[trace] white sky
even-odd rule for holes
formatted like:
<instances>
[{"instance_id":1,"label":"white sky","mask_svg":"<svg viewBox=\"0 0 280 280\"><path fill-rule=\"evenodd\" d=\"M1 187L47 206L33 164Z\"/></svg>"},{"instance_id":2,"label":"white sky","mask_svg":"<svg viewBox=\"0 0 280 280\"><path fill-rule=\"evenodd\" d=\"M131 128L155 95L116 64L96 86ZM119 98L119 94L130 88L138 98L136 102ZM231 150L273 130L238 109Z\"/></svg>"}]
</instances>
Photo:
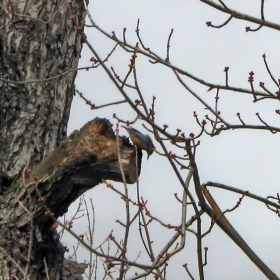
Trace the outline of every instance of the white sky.
<instances>
[{"instance_id":1,"label":"white sky","mask_svg":"<svg viewBox=\"0 0 280 280\"><path fill-rule=\"evenodd\" d=\"M261 56L265 53L271 70L278 80L280 56L279 48L280 40L278 32L264 28L257 32L245 32L245 26L255 27L252 23L234 20L221 29L208 28L205 23L209 21L217 25L223 23L228 17L196 0L174 1L118 1L100 0L91 2L90 10L96 23L107 32L115 31L116 35L121 37L123 27L127 29L127 41L134 45L137 40L135 33L137 19L140 18L140 30L145 44L162 57L166 56L166 42L171 28L174 29L170 54L171 63L209 82L225 84L225 76L223 70L225 66L229 67L229 85L248 88L248 74L252 69L255 73L255 89L260 91L259 84L260 80L273 92L277 91L265 69ZM279 190L279 173L277 169L280 157L279 136L263 131L225 131L217 137L202 136L197 152L197 162L200 174L201 182L214 181L241 188L262 196L275 195ZM193 111L198 112L201 120L206 113L202 105L189 94L177 81L171 70L157 64L152 66L146 58L137 57L137 64L139 84L149 107L153 94L156 98L156 120L158 125L169 124L169 133L174 133L178 127L187 134L198 133L199 129L193 117ZM263 206L245 197L241 206L227 217L240 234L263 260L276 274L280 275L279 258L279 228L279 218ZM182 190L166 159L155 154L147 161L143 158L140 180L141 194L148 202L148 207L153 214L167 223L176 224L180 223L180 204L174 200L174 193L182 194ZM208 264L205 268L205 279L247 279L266 279L263 275L242 252L218 227L214 227L212 233L203 239L203 245L208 247ZM113 228L116 237L121 238L123 230L114 220L125 220L125 205L118 196L103 185L99 185L86 193L86 199L93 198L96 213L95 247L100 244ZM239 124L235 113L240 112L245 123L260 124L254 114L259 111L261 116L272 125L278 126L279 118L274 112L280 105L275 101L265 101L255 104L249 95L220 91L220 110L228 122ZM97 105L122 99L120 94L101 68L85 72L80 72L76 81L76 88ZM107 118L114 124L113 113L124 120L131 120L136 116L127 105L120 105L99 110L91 111L77 95L73 102L68 132L79 129L88 121L96 117ZM167 279L189 279L181 265L187 262L194 277L198 279L196 263L196 240L192 234L187 234L186 249L171 260L168 269ZM110 52L114 44L93 29L85 29L87 37L103 59ZM106 65L114 67L117 73L123 78L127 72L130 56L118 48ZM257 17L260 13L260 1L226 1L229 7ZM162 229L154 221L150 230L157 253L175 232ZM233 207L240 196L225 191L209 189L223 210ZM207 92L207 88L186 79L188 85L194 90L209 104L214 104L215 91ZM280 1L272 0L266 3L266 20L279 22ZM140 262L145 263L144 250L133 238L138 238L137 227L134 227L129 252L134 260L141 250ZM91 65L89 61L92 55L85 45L79 66ZM87 231L86 222L81 220L74 223L74 231L79 234ZM87 253L83 252L78 257L80 261L87 259ZM204 220L204 229L207 230L210 221L206 216ZM132 184L130 188L131 196L135 197L136 188ZM73 204L69 210L70 215L77 208ZM65 245L72 246L69 238L65 238ZM171 150L182 155L180 151L169 145ZM136 93L130 91L133 100L137 98ZM123 186L113 183L122 191ZM140 123L134 126L143 130ZM185 170L181 176L187 176ZM102 274L101 264L99 268Z\"/></svg>"}]
</instances>

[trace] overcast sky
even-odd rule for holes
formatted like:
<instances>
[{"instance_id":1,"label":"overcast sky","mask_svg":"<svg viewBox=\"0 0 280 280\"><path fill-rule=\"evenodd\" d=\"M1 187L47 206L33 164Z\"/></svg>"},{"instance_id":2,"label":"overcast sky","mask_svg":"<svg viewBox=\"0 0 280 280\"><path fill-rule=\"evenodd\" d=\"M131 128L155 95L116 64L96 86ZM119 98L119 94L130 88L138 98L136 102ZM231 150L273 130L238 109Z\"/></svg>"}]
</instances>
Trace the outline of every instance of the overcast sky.
<instances>
[{"instance_id":1,"label":"overcast sky","mask_svg":"<svg viewBox=\"0 0 280 280\"><path fill-rule=\"evenodd\" d=\"M260 90L258 82L262 81L273 92L278 91L266 71L262 58L265 52L271 70L278 80L280 56L279 48L280 42L279 32L263 28L257 32L245 32L245 26L257 27L243 21L233 20L225 27L221 29L207 28L206 21L219 25L226 20L226 16L197 0L165 1L122 1L96 0L91 2L90 10L97 25L109 33L113 31L121 38L123 28L127 28L127 41L134 45L137 41L135 33L137 19L140 18L140 30L145 44L162 57L166 57L166 42L172 27L174 32L171 42L170 58L171 63L209 82L225 84L224 67L229 67L229 85L248 88L248 72L255 71L255 89ZM279 190L280 176L278 170L280 154L279 145L280 137L267 131L226 131L215 137L203 136L197 151L197 161L201 182L214 181L241 188L262 196L275 195ZM169 133L175 133L178 127L187 135L201 131L193 118L193 111L197 112L201 120L207 112L202 105L196 100L179 84L171 70L157 64L150 64L147 59L139 56L137 62L139 85L149 106L152 100L152 96L156 96L156 121L158 125L169 124ZM241 206L227 217L247 242L271 269L280 277L279 252L275 247L279 248L279 218L262 205L245 198ZM147 162L143 157L140 180L141 194L148 202L148 207L153 214L168 224L180 224L180 205L174 198L174 193L182 194L182 189L170 167L166 159L154 153ZM244 279L267 279L242 252L218 227L214 227L211 234L203 239L203 245L208 247L208 263L205 269L205 279L227 280ZM114 220L125 219L125 209L123 201L118 196L103 185L99 185L86 193L86 199L93 198L96 214L95 247L99 245L113 228L115 235L121 238L123 230ZM279 126L279 117L275 113L275 109L279 109L279 104L274 101L265 101L252 104L252 97L244 94L221 91L219 109L226 120L233 124L239 124L235 113L240 112L245 123L260 124L255 114L257 111L271 125ZM120 94L101 68L84 72L80 72L76 80L76 88L97 105L122 99ZM114 125L113 113L126 120L134 120L135 114L126 104L93 111L76 95L72 107L68 133L80 128L87 122L97 117L109 119ZM186 249L171 260L166 279L189 279L181 265L187 262L195 278L198 279L196 259L196 239L190 232L187 236ZM87 37L103 59L110 52L114 44L94 29L85 29ZM118 48L108 62L108 67L113 66L118 74L123 78L127 72L130 56ZM175 232L157 226L153 221L151 232L157 254ZM260 11L260 1L226 1L230 8L259 17ZM211 193L223 210L233 207L240 196L225 191L212 189ZM185 79L188 85L211 106L215 103L215 92L189 80ZM139 237L136 225L132 230L130 257L135 260L140 250L139 262L145 263L144 251L133 238ZM280 2L273 0L266 3L266 20L279 21ZM92 55L84 45L80 66L91 65L89 61ZM74 231L79 234L86 231L86 221L79 220L74 226ZM132 199L136 197L136 188L132 185L130 189ZM210 220L205 216L204 223L204 231L210 224ZM169 149L183 156L183 153L170 145ZM77 256L81 262L88 256L84 253ZM69 210L69 216L78 207L74 204ZM69 238L64 238L65 245L72 246ZM136 93L129 91L133 100L137 98ZM134 126L143 131L140 122ZM187 176L187 171L182 171L183 178ZM122 191L123 186L113 183ZM124 129L121 134L127 135ZM101 264L99 268L102 274Z\"/></svg>"}]
</instances>

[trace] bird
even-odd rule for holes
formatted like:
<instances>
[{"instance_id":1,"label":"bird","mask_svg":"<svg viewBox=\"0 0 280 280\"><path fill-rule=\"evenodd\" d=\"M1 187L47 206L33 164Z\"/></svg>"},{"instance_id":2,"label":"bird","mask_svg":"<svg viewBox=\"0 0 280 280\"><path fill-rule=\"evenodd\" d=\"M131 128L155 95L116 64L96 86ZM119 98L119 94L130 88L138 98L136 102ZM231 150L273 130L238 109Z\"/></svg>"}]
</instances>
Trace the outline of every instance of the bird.
<instances>
[{"instance_id":1,"label":"bird","mask_svg":"<svg viewBox=\"0 0 280 280\"><path fill-rule=\"evenodd\" d=\"M127 126L121 126L126 129L130 137L130 138L134 145L136 145L139 149L144 150L147 152L147 159L149 159L149 156L154 152L155 148L155 147L152 140L149 135L145 135L136 129L130 126L126 127Z\"/></svg>"}]
</instances>

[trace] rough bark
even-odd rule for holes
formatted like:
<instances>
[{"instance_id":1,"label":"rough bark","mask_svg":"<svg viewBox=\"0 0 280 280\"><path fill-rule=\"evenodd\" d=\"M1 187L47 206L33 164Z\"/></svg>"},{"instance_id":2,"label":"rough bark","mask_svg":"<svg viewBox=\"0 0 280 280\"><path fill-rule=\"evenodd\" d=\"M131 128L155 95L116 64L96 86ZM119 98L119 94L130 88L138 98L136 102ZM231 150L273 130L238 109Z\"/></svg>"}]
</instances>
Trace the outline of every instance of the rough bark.
<instances>
[{"instance_id":1,"label":"rough bark","mask_svg":"<svg viewBox=\"0 0 280 280\"><path fill-rule=\"evenodd\" d=\"M54 1L44 0L38 1L34 0L26 1L11 0L11 1L4 1L3 7L0 11L0 87L1 91L0 98L0 174L2 178L16 175L24 163L29 162L30 167L39 162L45 155L54 149L65 137L70 108L74 90L75 71L71 71L57 78L46 81L44 79L52 77L77 68L81 50L81 35L78 29L80 22L85 16L83 1ZM43 80L40 82L27 83L32 80ZM5 2L9 5L4 7Z\"/></svg>"},{"instance_id":2,"label":"rough bark","mask_svg":"<svg viewBox=\"0 0 280 280\"><path fill-rule=\"evenodd\" d=\"M57 232L49 226L39 227L35 218L37 204L33 202L38 198L32 188L27 189L21 183L21 169L26 162L30 167L34 167L66 137L66 131L70 108L74 92L74 80L82 46L82 39L80 26L85 17L83 1L50 0L11 0L2 1L0 11L0 154L0 269L0 279L11 279L16 275L22 280L28 266L27 279L46 279L44 258L48 266L50 279L70 279L71 269L66 273L64 266L63 247L59 242ZM31 212L31 216L24 210L23 205ZM25 223L20 219L25 215ZM17 194L19 199L14 199Z\"/></svg>"}]
</instances>

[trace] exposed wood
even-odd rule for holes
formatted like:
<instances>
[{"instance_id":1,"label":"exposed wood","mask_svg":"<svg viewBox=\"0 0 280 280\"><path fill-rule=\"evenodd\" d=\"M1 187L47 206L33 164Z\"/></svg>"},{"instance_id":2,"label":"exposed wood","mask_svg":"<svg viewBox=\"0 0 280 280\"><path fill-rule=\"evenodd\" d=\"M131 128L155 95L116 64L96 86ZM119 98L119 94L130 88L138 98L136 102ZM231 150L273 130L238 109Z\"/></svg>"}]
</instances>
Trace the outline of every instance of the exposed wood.
<instances>
[{"instance_id":1,"label":"exposed wood","mask_svg":"<svg viewBox=\"0 0 280 280\"><path fill-rule=\"evenodd\" d=\"M135 148L130 144L126 143L119 137L120 153L120 163L118 157L117 140L112 128L112 126L108 120L97 118L88 123L79 131L75 131L66 139L48 156L38 165L32 170L31 175L38 184L38 189L41 195L47 199L45 201L48 208L53 212L55 217L63 215L67 210L71 203L87 190L101 183L103 179L123 182L120 166L121 164L126 182L130 184L136 182L139 172L136 171L135 156ZM44 212L44 208L40 212L38 207L36 217L40 217ZM143 153L138 153L140 164Z\"/></svg>"}]
</instances>

